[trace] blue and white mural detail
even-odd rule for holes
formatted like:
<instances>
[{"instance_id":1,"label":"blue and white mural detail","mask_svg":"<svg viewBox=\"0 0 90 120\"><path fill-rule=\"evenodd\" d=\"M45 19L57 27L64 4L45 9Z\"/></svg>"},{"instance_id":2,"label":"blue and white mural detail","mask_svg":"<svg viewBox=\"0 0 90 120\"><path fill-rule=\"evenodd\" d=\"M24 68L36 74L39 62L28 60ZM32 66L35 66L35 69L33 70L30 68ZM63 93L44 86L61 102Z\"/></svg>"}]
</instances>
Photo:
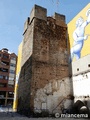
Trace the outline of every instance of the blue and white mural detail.
<instances>
[{"instance_id":1,"label":"blue and white mural detail","mask_svg":"<svg viewBox=\"0 0 90 120\"><path fill-rule=\"evenodd\" d=\"M81 51L83 47L85 39L86 41L90 35L90 32L86 34L85 33L85 28L90 22L90 10L89 8L86 12L86 17L88 18L84 21L83 17L79 17L76 21L76 28L73 33L73 41L74 39L73 45L70 51L70 61L71 63L74 57L75 57L77 61L81 56Z\"/></svg>"}]
</instances>

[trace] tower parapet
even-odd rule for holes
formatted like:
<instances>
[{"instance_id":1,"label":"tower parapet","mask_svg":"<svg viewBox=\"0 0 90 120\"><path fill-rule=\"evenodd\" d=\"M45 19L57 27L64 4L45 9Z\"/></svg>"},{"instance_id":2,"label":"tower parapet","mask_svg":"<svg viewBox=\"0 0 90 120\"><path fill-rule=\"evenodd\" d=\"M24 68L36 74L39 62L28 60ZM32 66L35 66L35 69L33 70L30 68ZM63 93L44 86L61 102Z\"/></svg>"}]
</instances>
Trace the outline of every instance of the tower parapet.
<instances>
[{"instance_id":1,"label":"tower parapet","mask_svg":"<svg viewBox=\"0 0 90 120\"><path fill-rule=\"evenodd\" d=\"M32 21L34 17L38 18L39 19L45 20L46 22L47 18L47 9L37 5L34 5L34 6L30 14L30 23Z\"/></svg>"},{"instance_id":2,"label":"tower parapet","mask_svg":"<svg viewBox=\"0 0 90 120\"><path fill-rule=\"evenodd\" d=\"M29 24L30 18L28 17L24 24L24 31L23 35L25 33L28 28Z\"/></svg>"},{"instance_id":3,"label":"tower parapet","mask_svg":"<svg viewBox=\"0 0 90 120\"><path fill-rule=\"evenodd\" d=\"M56 21L56 24L60 26L66 26L65 21L65 15L60 14L55 12L53 17Z\"/></svg>"},{"instance_id":4,"label":"tower parapet","mask_svg":"<svg viewBox=\"0 0 90 120\"><path fill-rule=\"evenodd\" d=\"M28 17L24 24L24 31L23 36L26 31L27 31L28 27L32 22L34 18L37 18L42 20L47 21L47 9L37 5L33 5L35 6L33 7L31 12L30 13L30 17ZM55 23L60 26L66 27L66 25L65 21L66 23L65 19L65 15L60 14L55 12L52 18L55 19L56 22Z\"/></svg>"},{"instance_id":5,"label":"tower parapet","mask_svg":"<svg viewBox=\"0 0 90 120\"><path fill-rule=\"evenodd\" d=\"M33 6L32 10L30 14L30 17L28 17L24 24L24 30L23 35L24 35L28 28L28 27L32 22L34 18L42 19L43 20L47 21L47 9L44 8L40 6L36 5L34 5L34 8Z\"/></svg>"}]
</instances>

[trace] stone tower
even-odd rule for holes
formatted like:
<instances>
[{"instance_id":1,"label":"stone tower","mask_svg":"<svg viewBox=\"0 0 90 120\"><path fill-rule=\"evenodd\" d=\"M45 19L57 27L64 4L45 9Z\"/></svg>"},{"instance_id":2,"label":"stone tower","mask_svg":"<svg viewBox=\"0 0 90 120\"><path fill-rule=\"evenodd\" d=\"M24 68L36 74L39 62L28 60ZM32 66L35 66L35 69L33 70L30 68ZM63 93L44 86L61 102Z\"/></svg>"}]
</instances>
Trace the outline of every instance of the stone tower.
<instances>
[{"instance_id":1,"label":"stone tower","mask_svg":"<svg viewBox=\"0 0 90 120\"><path fill-rule=\"evenodd\" d=\"M37 111L38 112L42 112L42 110L48 110L50 114L58 104L62 99L62 98L66 97L71 94L72 94L72 87L71 82L69 78L68 62L67 41L67 26L65 23L65 16L60 14L56 13L51 17L47 17L47 11L45 8L35 5L32 10L29 19L28 17L24 25L24 30L23 34L24 38L23 40L22 57L22 65L19 79L18 100L18 111L25 111L29 110L33 112Z\"/></svg>"}]
</instances>

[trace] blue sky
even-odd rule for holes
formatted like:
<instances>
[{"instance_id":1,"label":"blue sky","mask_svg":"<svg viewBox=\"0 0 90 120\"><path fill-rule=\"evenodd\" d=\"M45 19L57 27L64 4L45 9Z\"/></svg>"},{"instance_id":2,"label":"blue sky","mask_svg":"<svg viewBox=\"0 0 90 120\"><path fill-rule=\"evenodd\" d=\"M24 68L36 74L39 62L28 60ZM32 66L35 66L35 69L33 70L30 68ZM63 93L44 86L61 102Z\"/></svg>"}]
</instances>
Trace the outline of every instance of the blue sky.
<instances>
[{"instance_id":1,"label":"blue sky","mask_svg":"<svg viewBox=\"0 0 90 120\"><path fill-rule=\"evenodd\" d=\"M0 49L4 48L8 48L10 52L18 53L18 47L21 42L23 38L23 33L24 23L27 18L28 17L30 16L30 12L32 8L34 5L35 4L39 5L45 8L47 8L47 12L48 16L52 16L54 13L55 12L62 14L64 14L66 17L66 23L67 23L75 17L78 13L79 12L90 2L90 0L0 0Z\"/></svg>"}]
</instances>

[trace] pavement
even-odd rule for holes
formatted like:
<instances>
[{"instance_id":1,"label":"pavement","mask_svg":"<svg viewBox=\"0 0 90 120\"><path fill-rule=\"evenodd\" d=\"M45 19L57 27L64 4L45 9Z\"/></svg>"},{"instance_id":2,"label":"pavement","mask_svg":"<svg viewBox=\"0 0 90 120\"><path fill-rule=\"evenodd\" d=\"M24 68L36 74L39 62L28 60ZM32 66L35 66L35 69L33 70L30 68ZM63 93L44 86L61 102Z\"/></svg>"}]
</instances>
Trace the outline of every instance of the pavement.
<instances>
[{"instance_id":1,"label":"pavement","mask_svg":"<svg viewBox=\"0 0 90 120\"><path fill-rule=\"evenodd\" d=\"M75 118L54 118L50 117L38 118L30 118L19 114L14 112L0 112L0 120L73 120L71 119L75 120L73 119L78 120L90 120L90 117L89 119L83 118L77 118L79 119Z\"/></svg>"},{"instance_id":2,"label":"pavement","mask_svg":"<svg viewBox=\"0 0 90 120\"><path fill-rule=\"evenodd\" d=\"M73 120L71 119L75 120L73 119L78 120L90 120L90 118L67 118L69 117L65 118L59 118L49 117L35 118L26 117L26 116L18 114L18 113L13 111L12 108L6 108L8 107L2 108L0 106L0 120Z\"/></svg>"}]
</instances>

